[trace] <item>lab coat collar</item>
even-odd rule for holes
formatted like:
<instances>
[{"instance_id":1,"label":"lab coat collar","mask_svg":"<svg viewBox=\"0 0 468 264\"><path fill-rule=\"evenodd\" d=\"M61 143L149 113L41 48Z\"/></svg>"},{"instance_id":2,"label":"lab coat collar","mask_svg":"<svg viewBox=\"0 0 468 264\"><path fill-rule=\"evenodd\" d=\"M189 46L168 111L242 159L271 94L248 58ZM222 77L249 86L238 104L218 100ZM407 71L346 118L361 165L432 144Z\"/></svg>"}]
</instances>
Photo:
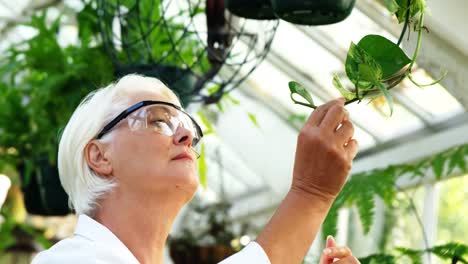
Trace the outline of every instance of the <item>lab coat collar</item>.
<instances>
[{"instance_id":1,"label":"lab coat collar","mask_svg":"<svg viewBox=\"0 0 468 264\"><path fill-rule=\"evenodd\" d=\"M100 244L104 245L122 253L126 255L128 260L131 260L131 263L140 264L136 258L126 246L106 227L93 219L87 215L81 214L78 219L74 234L85 238Z\"/></svg>"}]
</instances>

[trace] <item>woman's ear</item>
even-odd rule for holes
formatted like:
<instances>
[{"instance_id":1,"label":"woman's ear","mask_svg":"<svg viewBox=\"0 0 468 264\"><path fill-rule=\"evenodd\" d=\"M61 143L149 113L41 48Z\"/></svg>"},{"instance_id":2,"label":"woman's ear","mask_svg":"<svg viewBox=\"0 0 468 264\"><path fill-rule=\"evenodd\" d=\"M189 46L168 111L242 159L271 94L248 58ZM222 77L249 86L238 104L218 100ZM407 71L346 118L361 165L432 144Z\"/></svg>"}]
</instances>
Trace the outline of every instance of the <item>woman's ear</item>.
<instances>
[{"instance_id":1,"label":"woman's ear","mask_svg":"<svg viewBox=\"0 0 468 264\"><path fill-rule=\"evenodd\" d=\"M102 176L107 177L111 175L112 171L112 166L111 162L109 158L108 148L104 145L96 140L93 140L87 144L85 148L85 156L89 167L98 174Z\"/></svg>"}]
</instances>

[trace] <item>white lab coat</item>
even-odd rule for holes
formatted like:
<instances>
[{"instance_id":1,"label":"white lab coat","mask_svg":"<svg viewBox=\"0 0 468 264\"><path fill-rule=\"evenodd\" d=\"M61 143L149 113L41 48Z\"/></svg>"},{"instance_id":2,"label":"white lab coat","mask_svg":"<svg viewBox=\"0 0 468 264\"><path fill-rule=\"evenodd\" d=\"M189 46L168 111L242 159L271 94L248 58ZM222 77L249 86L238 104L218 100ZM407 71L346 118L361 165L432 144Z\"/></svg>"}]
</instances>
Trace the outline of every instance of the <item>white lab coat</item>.
<instances>
[{"instance_id":1,"label":"white lab coat","mask_svg":"<svg viewBox=\"0 0 468 264\"><path fill-rule=\"evenodd\" d=\"M99 264L139 264L139 262L126 246L106 227L86 215L80 215L74 232L74 236L63 240L59 242L49 249L38 254L34 259L32 264L60 264L64 263L71 264L88 264L92 263ZM261 264L271 264L266 254L259 244L255 242L250 242L244 249L218 264L246 264L250 263Z\"/></svg>"}]
</instances>

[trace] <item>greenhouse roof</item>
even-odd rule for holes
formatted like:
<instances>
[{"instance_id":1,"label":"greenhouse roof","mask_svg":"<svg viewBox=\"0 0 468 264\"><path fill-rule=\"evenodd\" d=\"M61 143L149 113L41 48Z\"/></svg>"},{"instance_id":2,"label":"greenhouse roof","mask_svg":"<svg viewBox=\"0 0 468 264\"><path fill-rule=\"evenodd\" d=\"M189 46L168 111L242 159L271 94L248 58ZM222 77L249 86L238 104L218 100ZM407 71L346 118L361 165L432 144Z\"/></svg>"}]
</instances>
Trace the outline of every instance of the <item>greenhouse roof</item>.
<instances>
[{"instance_id":1,"label":"greenhouse roof","mask_svg":"<svg viewBox=\"0 0 468 264\"><path fill-rule=\"evenodd\" d=\"M275 204L290 185L297 133L311 110L292 103L287 85L291 79L302 83L312 94L316 103L322 103L340 96L331 83L333 74L344 77L344 62L350 41L358 42L366 34L379 34L396 41L401 29L378 0L360 0L350 17L342 23L327 26L313 27L298 26L282 21L279 26L270 52L266 59L232 95L240 101L240 105L229 107L220 117L217 127L217 135L205 139L209 164L207 197L214 199L218 196L222 185L229 199L246 202L249 212L257 212L271 204ZM423 89L416 87L409 81L405 81L393 91L395 102L393 115L389 116L385 102L379 98L370 103L350 104L348 108L356 129L356 138L360 144L361 150L355 162L355 170L366 170L385 165L385 160L411 161L418 156L414 151L420 151L419 156L429 155L433 152L468 141L468 135L455 132L468 121L466 110L468 106L468 43L467 19L464 13L468 8L468 2L463 0L448 1L428 1L431 16L425 21L430 33L425 35L422 49L414 73L415 79L422 83L431 83L448 70L448 75L440 84ZM32 33L26 28L11 29L33 11L50 5L63 5L62 1L1 0L0 5L0 49ZM411 54L414 48L414 41L404 43L405 49ZM384 155L383 161L373 162L372 157ZM250 201L250 197L256 197L257 209ZM64 1L66 5L75 5L78 1ZM70 35L77 30L70 26ZM434 149L428 145L441 145ZM251 120L256 119L258 127Z\"/></svg>"}]
</instances>

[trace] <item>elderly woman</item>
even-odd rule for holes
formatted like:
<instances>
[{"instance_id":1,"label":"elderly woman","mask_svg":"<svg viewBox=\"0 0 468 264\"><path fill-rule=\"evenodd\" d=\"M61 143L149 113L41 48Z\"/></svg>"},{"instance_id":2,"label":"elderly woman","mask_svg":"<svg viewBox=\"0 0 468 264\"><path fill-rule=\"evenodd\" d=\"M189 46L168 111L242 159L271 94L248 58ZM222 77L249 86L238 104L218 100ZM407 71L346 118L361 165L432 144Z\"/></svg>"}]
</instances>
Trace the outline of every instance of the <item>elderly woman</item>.
<instances>
[{"instance_id":1,"label":"elderly woman","mask_svg":"<svg viewBox=\"0 0 468 264\"><path fill-rule=\"evenodd\" d=\"M33 263L37 264L74 263L120 263L137 264L162 263L166 240L174 220L182 207L190 201L197 189L198 181L196 164L197 154L193 149L202 138L202 133L195 120L180 107L180 102L173 92L157 79L129 74L118 81L87 96L76 109L63 132L59 145L58 162L61 183L68 195L72 207L79 216L74 236L61 241L48 250L38 254ZM344 184L357 151L357 142L352 138L354 131L341 98L321 106L312 114L299 135L292 184L289 192L262 233L243 250L227 259L221 263L301 263L332 203ZM347 247L339 247L329 242L320 263L331 263L335 257L339 263L358 263Z\"/></svg>"}]
</instances>

